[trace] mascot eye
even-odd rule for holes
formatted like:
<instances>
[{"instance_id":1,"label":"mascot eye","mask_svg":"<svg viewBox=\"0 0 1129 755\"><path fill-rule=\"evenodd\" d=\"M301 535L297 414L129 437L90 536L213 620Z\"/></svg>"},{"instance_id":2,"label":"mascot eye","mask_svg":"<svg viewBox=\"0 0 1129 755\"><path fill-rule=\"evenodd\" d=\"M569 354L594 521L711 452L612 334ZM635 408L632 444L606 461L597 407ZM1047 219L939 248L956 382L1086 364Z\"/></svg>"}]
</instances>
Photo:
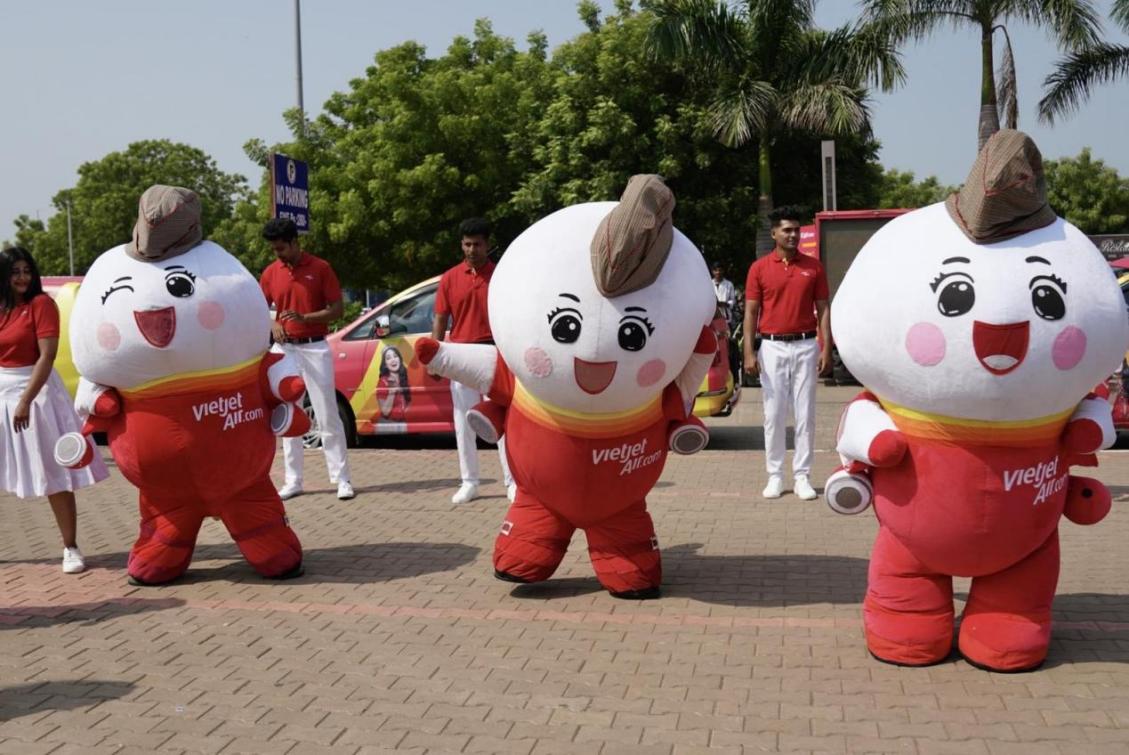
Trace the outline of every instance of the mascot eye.
<instances>
[{"instance_id":1,"label":"mascot eye","mask_svg":"<svg viewBox=\"0 0 1129 755\"><path fill-rule=\"evenodd\" d=\"M975 302L975 293L971 282L963 279L958 279L945 284L941 289L938 299L938 309L943 316L954 317L965 314L971 310Z\"/></svg>"},{"instance_id":2,"label":"mascot eye","mask_svg":"<svg viewBox=\"0 0 1129 755\"><path fill-rule=\"evenodd\" d=\"M620 347L627 351L639 351L643 349L647 341L648 332L643 322L632 320L621 321L618 331L618 340Z\"/></svg>"},{"instance_id":3,"label":"mascot eye","mask_svg":"<svg viewBox=\"0 0 1129 755\"><path fill-rule=\"evenodd\" d=\"M581 317L578 311L569 308L555 309L548 316L552 336L558 343L575 343L579 338L581 331Z\"/></svg>"},{"instance_id":4,"label":"mascot eye","mask_svg":"<svg viewBox=\"0 0 1129 755\"><path fill-rule=\"evenodd\" d=\"M1042 283L1033 288L1031 293L1033 307L1037 315L1043 319L1052 321L1061 319L1065 316L1066 306L1063 298L1060 292L1050 284Z\"/></svg>"},{"instance_id":5,"label":"mascot eye","mask_svg":"<svg viewBox=\"0 0 1129 755\"><path fill-rule=\"evenodd\" d=\"M188 273L179 272L169 274L166 278L166 288L173 297L184 298L192 296L194 292L194 285L192 276Z\"/></svg>"}]
</instances>

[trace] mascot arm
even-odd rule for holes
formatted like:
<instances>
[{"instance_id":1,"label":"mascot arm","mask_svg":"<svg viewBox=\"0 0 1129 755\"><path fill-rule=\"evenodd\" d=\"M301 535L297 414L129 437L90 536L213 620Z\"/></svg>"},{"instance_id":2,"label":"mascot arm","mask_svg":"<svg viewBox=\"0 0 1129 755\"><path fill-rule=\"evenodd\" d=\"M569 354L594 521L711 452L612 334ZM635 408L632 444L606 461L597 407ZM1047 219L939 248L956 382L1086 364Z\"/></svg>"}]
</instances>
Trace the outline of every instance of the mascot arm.
<instances>
[{"instance_id":1,"label":"mascot arm","mask_svg":"<svg viewBox=\"0 0 1129 755\"><path fill-rule=\"evenodd\" d=\"M122 411L122 400L120 394L113 388L94 383L84 378L80 378L76 392L75 405L76 413L83 425L80 433L72 432L65 433L57 439L53 451L54 459L58 465L71 469L80 469L90 464L94 457L95 451L90 435L96 432L106 432Z\"/></svg>"},{"instance_id":2,"label":"mascot arm","mask_svg":"<svg viewBox=\"0 0 1129 755\"><path fill-rule=\"evenodd\" d=\"M1062 444L1067 451L1077 454L1090 454L1098 450L1111 447L1116 440L1116 432L1113 424L1111 407L1108 402L1091 394L1080 403L1068 421L1063 433Z\"/></svg>"},{"instance_id":3,"label":"mascot arm","mask_svg":"<svg viewBox=\"0 0 1129 755\"><path fill-rule=\"evenodd\" d=\"M906 442L903 434L897 430L892 420L871 394L863 393L846 407L840 421L837 449L845 463L860 462L868 466L879 467L893 466L901 461L906 451Z\"/></svg>"},{"instance_id":4,"label":"mascot arm","mask_svg":"<svg viewBox=\"0 0 1129 755\"><path fill-rule=\"evenodd\" d=\"M712 329L704 325L701 330L693 352L686 364L675 378L674 382L680 393L686 414L690 413L703 381L707 374L717 351L718 345L717 339Z\"/></svg>"},{"instance_id":5,"label":"mascot arm","mask_svg":"<svg viewBox=\"0 0 1129 755\"><path fill-rule=\"evenodd\" d=\"M299 402L306 389L304 381L293 358L283 352L277 343L269 352L265 354L261 363L261 376L263 384L264 395L278 402Z\"/></svg>"},{"instance_id":6,"label":"mascot arm","mask_svg":"<svg viewBox=\"0 0 1129 755\"><path fill-rule=\"evenodd\" d=\"M440 342L428 337L417 339L415 346L416 355L427 368L428 373L453 380L475 389L483 394L489 393L493 384L497 361L497 350L493 345Z\"/></svg>"},{"instance_id":7,"label":"mascot arm","mask_svg":"<svg viewBox=\"0 0 1129 755\"><path fill-rule=\"evenodd\" d=\"M1063 515L1073 523L1081 525L1091 525L1100 521L1110 512L1112 501L1111 494L1107 487L1096 479L1071 475L1068 480L1068 486Z\"/></svg>"}]
</instances>

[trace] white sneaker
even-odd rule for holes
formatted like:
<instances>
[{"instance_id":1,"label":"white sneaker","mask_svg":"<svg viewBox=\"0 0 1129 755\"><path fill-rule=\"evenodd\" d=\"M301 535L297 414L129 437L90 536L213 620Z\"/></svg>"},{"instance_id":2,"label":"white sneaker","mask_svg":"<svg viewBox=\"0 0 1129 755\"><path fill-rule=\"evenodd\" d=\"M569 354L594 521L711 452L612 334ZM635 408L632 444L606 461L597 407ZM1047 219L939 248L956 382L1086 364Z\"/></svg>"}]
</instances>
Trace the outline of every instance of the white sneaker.
<instances>
[{"instance_id":1,"label":"white sneaker","mask_svg":"<svg viewBox=\"0 0 1129 755\"><path fill-rule=\"evenodd\" d=\"M278 491L280 499L287 500L295 497L303 493L303 487L301 481L292 481L290 482L286 482Z\"/></svg>"},{"instance_id":2,"label":"white sneaker","mask_svg":"<svg viewBox=\"0 0 1129 755\"><path fill-rule=\"evenodd\" d=\"M811 485L807 476L801 475L795 477L793 490L796 496L803 500L813 500L817 498L817 494Z\"/></svg>"},{"instance_id":3,"label":"white sneaker","mask_svg":"<svg viewBox=\"0 0 1129 755\"><path fill-rule=\"evenodd\" d=\"M355 497L354 489L349 481L345 480L338 483L337 492L337 498L341 500L347 500Z\"/></svg>"},{"instance_id":4,"label":"white sneaker","mask_svg":"<svg viewBox=\"0 0 1129 755\"><path fill-rule=\"evenodd\" d=\"M62 567L63 572L69 574L75 574L83 572L86 567L84 558L78 547L65 547L63 552Z\"/></svg>"},{"instance_id":5,"label":"white sneaker","mask_svg":"<svg viewBox=\"0 0 1129 755\"><path fill-rule=\"evenodd\" d=\"M781 477L777 476L770 476L767 484L762 493L762 497L768 499L773 499L781 497L783 490L783 482Z\"/></svg>"},{"instance_id":6,"label":"white sneaker","mask_svg":"<svg viewBox=\"0 0 1129 755\"><path fill-rule=\"evenodd\" d=\"M512 483L507 486L507 498L511 503L515 501L517 490L516 483Z\"/></svg>"},{"instance_id":7,"label":"white sneaker","mask_svg":"<svg viewBox=\"0 0 1129 755\"><path fill-rule=\"evenodd\" d=\"M478 497L478 486L470 483L463 483L456 493L453 495L451 500L453 504L464 504L469 502Z\"/></svg>"}]
</instances>

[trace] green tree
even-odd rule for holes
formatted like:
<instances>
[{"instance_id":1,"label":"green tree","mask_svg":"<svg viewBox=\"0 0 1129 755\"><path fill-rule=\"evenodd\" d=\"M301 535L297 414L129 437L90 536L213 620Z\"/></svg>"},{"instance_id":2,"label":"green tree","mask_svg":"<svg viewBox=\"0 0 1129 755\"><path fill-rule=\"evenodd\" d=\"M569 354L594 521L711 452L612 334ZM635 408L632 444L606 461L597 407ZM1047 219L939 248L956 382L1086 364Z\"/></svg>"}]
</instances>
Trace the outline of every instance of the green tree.
<instances>
[{"instance_id":1,"label":"green tree","mask_svg":"<svg viewBox=\"0 0 1129 755\"><path fill-rule=\"evenodd\" d=\"M941 184L934 175L917 182L913 172L891 168L884 171L877 207L884 209L907 208L917 208L945 200L949 195L955 191L956 187Z\"/></svg>"},{"instance_id":2,"label":"green tree","mask_svg":"<svg viewBox=\"0 0 1129 755\"><path fill-rule=\"evenodd\" d=\"M724 145L737 147L755 140L758 153L758 250L771 248L766 217L773 204L773 140L783 132L795 131L840 136L869 133L866 84L873 83L890 90L904 75L899 59L878 28L867 25L845 26L829 32L814 27L814 0L745 0L735 6L720 0L653 0L655 18L650 37L652 55L680 61L695 79L695 85L713 92L713 100L709 107L713 130Z\"/></svg>"},{"instance_id":3,"label":"green tree","mask_svg":"<svg viewBox=\"0 0 1129 755\"><path fill-rule=\"evenodd\" d=\"M1099 18L1091 0L863 0L865 17L883 29L893 43L924 39L943 26L958 28L970 27L981 36L981 105L978 121L978 149L1000 128L1001 116L1009 129L1018 126L1018 106L1015 65L1006 22L1017 21L1044 28L1055 40L1061 49L1075 51L1097 43L1100 26ZM1003 33L1003 51L998 75L994 69L995 61L994 38L997 31Z\"/></svg>"},{"instance_id":4,"label":"green tree","mask_svg":"<svg viewBox=\"0 0 1129 755\"><path fill-rule=\"evenodd\" d=\"M1064 117L1074 111L1087 99L1095 86L1121 78L1129 78L1129 46L1102 42L1071 54L1056 62L1055 69L1044 81L1044 96L1039 103L1039 116L1044 122L1053 123L1055 118ZM1112 20L1125 32L1129 34L1129 0L1114 0L1111 13Z\"/></svg>"},{"instance_id":5,"label":"green tree","mask_svg":"<svg viewBox=\"0 0 1129 755\"><path fill-rule=\"evenodd\" d=\"M59 191L52 200L56 211L45 224L22 215L15 221L17 228L16 242L30 248L44 274L66 274L69 268L69 258L66 208L70 205L74 243L75 272L81 275L103 251L129 240L137 215L138 199L145 189L156 183L184 186L197 192L201 197L204 234L208 235L218 222L230 214L235 201L246 194L245 178L220 171L212 158L197 148L165 140L147 140L130 144L124 151L111 153L100 159L79 166L76 186Z\"/></svg>"},{"instance_id":6,"label":"green tree","mask_svg":"<svg viewBox=\"0 0 1129 755\"><path fill-rule=\"evenodd\" d=\"M1118 233L1129 233L1129 179L1120 177L1116 169L1108 166L1101 160L1093 159L1088 146L1076 157L1044 161L1044 167L1048 190L1048 200L1056 212L1087 234Z\"/></svg>"}]
</instances>

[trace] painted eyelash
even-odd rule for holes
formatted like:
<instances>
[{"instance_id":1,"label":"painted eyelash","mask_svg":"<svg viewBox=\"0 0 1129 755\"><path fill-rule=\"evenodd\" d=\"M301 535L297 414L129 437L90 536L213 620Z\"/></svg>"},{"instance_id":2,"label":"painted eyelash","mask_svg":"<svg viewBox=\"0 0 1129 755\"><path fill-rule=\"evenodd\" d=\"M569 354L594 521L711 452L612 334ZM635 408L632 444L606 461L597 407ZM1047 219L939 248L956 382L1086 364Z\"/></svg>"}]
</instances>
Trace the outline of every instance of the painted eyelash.
<instances>
[{"instance_id":1,"label":"painted eyelash","mask_svg":"<svg viewBox=\"0 0 1129 755\"><path fill-rule=\"evenodd\" d=\"M635 315L633 315L623 319L628 320L634 320L642 323L645 327L647 329L648 335L653 335L654 331L654 326L648 318Z\"/></svg>"},{"instance_id":2,"label":"painted eyelash","mask_svg":"<svg viewBox=\"0 0 1129 755\"><path fill-rule=\"evenodd\" d=\"M1060 278L1056 275L1052 273L1039 277L1043 278L1048 279L1060 287L1064 294L1067 292L1067 283Z\"/></svg>"},{"instance_id":3,"label":"painted eyelash","mask_svg":"<svg viewBox=\"0 0 1129 755\"><path fill-rule=\"evenodd\" d=\"M576 309L569 307L558 307L553 310L547 315L547 321L552 322L553 318L559 314L563 312L572 312L582 319L582 317Z\"/></svg>"},{"instance_id":4,"label":"painted eyelash","mask_svg":"<svg viewBox=\"0 0 1129 755\"><path fill-rule=\"evenodd\" d=\"M956 273L952 272L946 273L941 273L929 284L932 291L935 293L939 284L945 279L957 275L966 275L971 283L971 276L969 276L965 273Z\"/></svg>"},{"instance_id":5,"label":"painted eyelash","mask_svg":"<svg viewBox=\"0 0 1129 755\"><path fill-rule=\"evenodd\" d=\"M102 304L104 305L109 296L113 293L119 290L125 290L127 289L134 293L134 288L129 285L123 285L121 286L115 286L110 288L102 295L101 300Z\"/></svg>"},{"instance_id":6,"label":"painted eyelash","mask_svg":"<svg viewBox=\"0 0 1129 755\"><path fill-rule=\"evenodd\" d=\"M197 278L195 274L187 270L177 270L169 272L166 276L166 279L173 275L181 274L185 275L190 278L191 282L195 282Z\"/></svg>"}]
</instances>

